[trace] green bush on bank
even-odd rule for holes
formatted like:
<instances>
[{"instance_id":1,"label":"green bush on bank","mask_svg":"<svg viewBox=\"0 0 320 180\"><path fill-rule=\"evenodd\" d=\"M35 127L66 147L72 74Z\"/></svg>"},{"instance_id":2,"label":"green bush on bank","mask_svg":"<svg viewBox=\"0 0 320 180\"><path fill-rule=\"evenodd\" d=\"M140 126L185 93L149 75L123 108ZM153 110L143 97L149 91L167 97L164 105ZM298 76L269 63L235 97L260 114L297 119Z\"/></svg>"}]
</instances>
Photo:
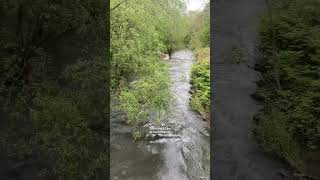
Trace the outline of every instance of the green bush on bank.
<instances>
[{"instance_id":1,"label":"green bush on bank","mask_svg":"<svg viewBox=\"0 0 320 180\"><path fill-rule=\"evenodd\" d=\"M169 105L171 101L171 94L169 90L171 85L167 64L163 62L159 62L154 66L156 67L153 72L150 76L144 77L130 83L128 87L123 89L119 96L121 109L127 113L128 121L130 123L143 123L151 114L156 113L155 118L158 122L165 113L166 113L169 108Z\"/></svg>"},{"instance_id":2,"label":"green bush on bank","mask_svg":"<svg viewBox=\"0 0 320 180\"><path fill-rule=\"evenodd\" d=\"M210 7L208 2L202 12L191 12L190 15L193 28L191 39L191 46L194 51L194 55L196 62L193 66L191 72L191 93L190 104L191 108L200 114L203 119L209 120L210 104L210 47L209 49L210 41Z\"/></svg>"},{"instance_id":3,"label":"green bush on bank","mask_svg":"<svg viewBox=\"0 0 320 180\"><path fill-rule=\"evenodd\" d=\"M320 25L320 2L316 0L296 0L290 1L283 0L274 5L272 9L273 20L271 24L269 15L264 17L260 28L260 49L264 57L257 66L261 72L263 77L256 94L263 99L265 105L262 111L260 111L256 117L257 123L256 133L261 145L264 149L277 155L283 158L302 171L308 171L307 167L308 163L305 158L309 153L320 151Z\"/></svg>"},{"instance_id":4,"label":"green bush on bank","mask_svg":"<svg viewBox=\"0 0 320 180\"><path fill-rule=\"evenodd\" d=\"M197 55L198 58L201 57L201 59L197 59L197 63L193 65L191 72L191 79L192 91L191 89L192 94L191 96L190 103L191 107L196 111L200 113L203 118L207 120L209 119L210 95L210 63L209 59L210 55L210 49L208 48L204 48L206 49L201 49L200 52L205 52Z\"/></svg>"}]
</instances>

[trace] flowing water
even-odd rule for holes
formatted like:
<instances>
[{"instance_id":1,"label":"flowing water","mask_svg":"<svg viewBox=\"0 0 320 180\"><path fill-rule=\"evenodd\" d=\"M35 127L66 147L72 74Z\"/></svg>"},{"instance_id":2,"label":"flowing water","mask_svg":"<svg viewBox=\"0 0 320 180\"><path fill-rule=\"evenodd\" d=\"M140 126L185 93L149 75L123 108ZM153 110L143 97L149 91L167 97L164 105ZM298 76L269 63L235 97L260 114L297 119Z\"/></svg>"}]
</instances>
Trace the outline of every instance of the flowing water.
<instances>
[{"instance_id":1,"label":"flowing water","mask_svg":"<svg viewBox=\"0 0 320 180\"><path fill-rule=\"evenodd\" d=\"M168 62L170 66L170 73L172 82L172 92L174 99L168 115L159 123L150 122L143 127L147 130L148 140L133 142L131 134L131 128L125 122L125 117L118 113L113 113L111 119L111 180L204 180L208 180L210 172L209 147L209 130L205 122L194 112L189 108L190 72L193 62L192 52L188 50L175 52Z\"/></svg>"}]
</instances>

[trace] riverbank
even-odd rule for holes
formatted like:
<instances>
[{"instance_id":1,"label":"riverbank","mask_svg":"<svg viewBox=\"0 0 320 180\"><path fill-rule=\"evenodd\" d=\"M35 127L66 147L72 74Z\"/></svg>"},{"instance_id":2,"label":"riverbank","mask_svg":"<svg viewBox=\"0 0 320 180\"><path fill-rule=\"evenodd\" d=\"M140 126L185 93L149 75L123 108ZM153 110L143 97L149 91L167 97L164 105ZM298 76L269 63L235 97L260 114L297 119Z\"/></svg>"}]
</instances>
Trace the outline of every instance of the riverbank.
<instances>
[{"instance_id":1,"label":"riverbank","mask_svg":"<svg viewBox=\"0 0 320 180\"><path fill-rule=\"evenodd\" d=\"M255 117L257 125L255 132L262 148L266 151L283 159L295 168L301 173L308 177L320 178L320 108L320 33L319 28L320 20L320 2L316 0L294 0L289 3L278 2L274 2L270 8L273 20L272 22L268 13L260 20L259 37L259 49L264 55L255 68L261 72L262 79L258 82L258 87L255 97L259 99L263 104L263 108Z\"/></svg>"},{"instance_id":2,"label":"riverbank","mask_svg":"<svg viewBox=\"0 0 320 180\"><path fill-rule=\"evenodd\" d=\"M210 48L202 48L194 50L194 54L195 62L192 67L191 74L191 78L190 82L192 86L191 87L191 92L190 105L194 110L200 114L203 119L209 123L210 123L210 114L209 116L210 110L209 111L210 105Z\"/></svg>"}]
</instances>

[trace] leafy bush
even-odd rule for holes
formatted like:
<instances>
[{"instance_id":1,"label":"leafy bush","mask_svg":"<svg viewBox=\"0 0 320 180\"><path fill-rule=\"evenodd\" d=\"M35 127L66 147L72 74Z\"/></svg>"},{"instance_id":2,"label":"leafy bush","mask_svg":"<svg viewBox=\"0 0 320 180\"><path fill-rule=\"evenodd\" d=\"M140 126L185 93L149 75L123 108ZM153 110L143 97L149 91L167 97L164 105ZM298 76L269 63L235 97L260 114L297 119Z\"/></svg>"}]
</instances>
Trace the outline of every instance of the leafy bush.
<instances>
[{"instance_id":1,"label":"leafy bush","mask_svg":"<svg viewBox=\"0 0 320 180\"><path fill-rule=\"evenodd\" d=\"M199 62L193 65L191 72L191 73L192 95L190 100L190 104L192 108L201 114L204 119L208 119L209 118L210 96L210 64L208 60L209 53L209 48L205 48L207 49L201 50L201 52L206 52L203 54L207 55L207 56L199 55L197 56L199 57L203 57L203 59L199 59ZM207 60L202 60L206 58Z\"/></svg>"},{"instance_id":2,"label":"leafy bush","mask_svg":"<svg viewBox=\"0 0 320 180\"><path fill-rule=\"evenodd\" d=\"M112 92L114 100L118 107L127 114L128 122L135 125L150 119L159 119L167 110L170 103L170 86L169 67L159 57L159 52L171 53L182 43L186 43L189 32L189 23L187 16L183 16L182 13L185 7L185 2L181 0L161 0L158 4L151 0L135 0L131 1L127 1L123 4L112 11L111 18L111 49L112 59L111 63L112 67L111 72ZM117 0L113 0L110 6L115 6L122 1Z\"/></svg>"},{"instance_id":3,"label":"leafy bush","mask_svg":"<svg viewBox=\"0 0 320 180\"><path fill-rule=\"evenodd\" d=\"M165 113L168 109L171 101L170 86L171 85L167 65L163 63L159 63L155 68L152 75L145 77L139 79L130 83L128 88L126 88L121 92L119 97L120 101L120 105L121 109L127 113L129 123L140 123L145 121L149 118L154 118L150 116L156 112L156 119L159 120Z\"/></svg>"},{"instance_id":4,"label":"leafy bush","mask_svg":"<svg viewBox=\"0 0 320 180\"><path fill-rule=\"evenodd\" d=\"M320 93L320 30L319 26L320 22L320 2L316 0L294 0L290 2L284 0L274 4L272 9L273 21L270 20L270 16L266 16L262 19L262 23L259 31L260 37L260 49L264 57L257 66L262 73L263 79L259 84L257 94L264 100L265 106L257 117L257 127L256 132L261 143L265 149L278 155L286 159L300 169L303 168L299 162L298 164L292 163L301 161L306 153L313 151L320 151L320 115L319 111Z\"/></svg>"},{"instance_id":5,"label":"leafy bush","mask_svg":"<svg viewBox=\"0 0 320 180\"><path fill-rule=\"evenodd\" d=\"M191 93L192 93L190 101L191 108L198 112L204 119L209 120L210 94L210 47L209 49L210 43L210 3L207 3L205 7L202 11L198 12L190 12L191 23L193 27L191 39L191 46L194 50L194 55L197 63L193 65L191 73L191 82L192 86Z\"/></svg>"}]
</instances>

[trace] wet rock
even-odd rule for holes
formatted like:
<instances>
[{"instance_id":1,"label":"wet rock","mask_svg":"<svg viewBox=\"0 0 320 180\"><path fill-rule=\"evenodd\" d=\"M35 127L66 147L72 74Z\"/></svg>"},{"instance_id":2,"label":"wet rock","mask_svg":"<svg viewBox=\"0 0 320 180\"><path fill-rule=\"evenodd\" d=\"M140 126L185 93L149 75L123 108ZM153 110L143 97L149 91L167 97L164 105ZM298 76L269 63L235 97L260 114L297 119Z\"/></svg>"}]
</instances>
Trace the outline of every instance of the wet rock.
<instances>
[{"instance_id":1,"label":"wet rock","mask_svg":"<svg viewBox=\"0 0 320 180\"><path fill-rule=\"evenodd\" d=\"M254 100L259 101L264 101L265 99L266 98L262 95L258 93L255 93L251 94L251 96Z\"/></svg>"},{"instance_id":2,"label":"wet rock","mask_svg":"<svg viewBox=\"0 0 320 180\"><path fill-rule=\"evenodd\" d=\"M157 133L155 136L154 135L152 140L157 140L161 138Z\"/></svg>"},{"instance_id":3,"label":"wet rock","mask_svg":"<svg viewBox=\"0 0 320 180\"><path fill-rule=\"evenodd\" d=\"M276 173L282 177L288 177L289 176L287 172L281 169L281 170L276 171Z\"/></svg>"}]
</instances>

